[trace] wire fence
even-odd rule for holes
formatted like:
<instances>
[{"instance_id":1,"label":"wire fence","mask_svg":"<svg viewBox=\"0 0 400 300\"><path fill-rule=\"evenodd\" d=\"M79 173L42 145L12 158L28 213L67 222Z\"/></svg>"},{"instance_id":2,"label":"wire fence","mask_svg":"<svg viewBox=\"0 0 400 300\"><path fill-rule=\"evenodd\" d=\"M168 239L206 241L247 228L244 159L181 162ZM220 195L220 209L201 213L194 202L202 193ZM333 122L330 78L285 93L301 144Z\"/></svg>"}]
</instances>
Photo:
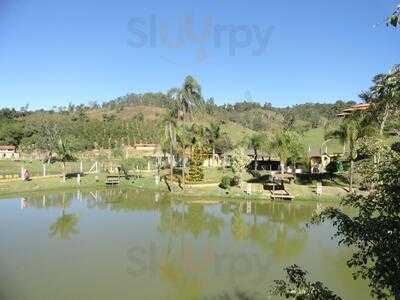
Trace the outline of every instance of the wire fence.
<instances>
[{"instance_id":1,"label":"wire fence","mask_svg":"<svg viewBox=\"0 0 400 300\"><path fill-rule=\"evenodd\" d=\"M19 178L21 175L21 169L27 169L31 177L36 177L52 175L60 175L64 173L64 166L61 162L49 163L43 163L39 161L14 161L0 160L0 179L15 178ZM77 161L73 162L69 162L65 163L65 172L69 173L88 172L95 162L89 161Z\"/></svg>"}]
</instances>

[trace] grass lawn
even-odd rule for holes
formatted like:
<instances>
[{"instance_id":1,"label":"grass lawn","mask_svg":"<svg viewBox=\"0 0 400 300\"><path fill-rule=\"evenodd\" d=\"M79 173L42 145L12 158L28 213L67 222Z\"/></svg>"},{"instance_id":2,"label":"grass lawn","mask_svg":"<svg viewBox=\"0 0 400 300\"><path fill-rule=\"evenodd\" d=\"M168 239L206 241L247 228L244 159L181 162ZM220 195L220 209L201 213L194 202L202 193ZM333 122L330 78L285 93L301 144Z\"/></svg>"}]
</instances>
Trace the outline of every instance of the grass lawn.
<instances>
[{"instance_id":1,"label":"grass lawn","mask_svg":"<svg viewBox=\"0 0 400 300\"><path fill-rule=\"evenodd\" d=\"M320 149L322 145L324 142L324 129L322 128L317 128L315 129L311 129L304 133L304 135L302 139L303 144L306 150L310 147L313 149ZM328 148L328 152L331 153L340 153L344 150L343 149L342 145L340 144L338 140L332 140L327 143L326 144Z\"/></svg>"},{"instance_id":2,"label":"grass lawn","mask_svg":"<svg viewBox=\"0 0 400 300\"><path fill-rule=\"evenodd\" d=\"M43 163L37 160L31 161L20 161L4 160L0 160L0 176L11 175L20 175L22 167L28 169L31 176L43 176ZM50 164L46 164L46 174L50 175L63 174L63 167L61 162L57 162ZM80 170L80 161L74 162L66 162L66 172L76 172ZM83 167L87 172L92 165L92 162L87 160L83 160Z\"/></svg>"},{"instance_id":3,"label":"grass lawn","mask_svg":"<svg viewBox=\"0 0 400 300\"><path fill-rule=\"evenodd\" d=\"M223 176L228 176L233 177L233 172L229 169L211 168L205 170L205 179L202 184L215 183L215 185L201 185L185 186L184 189L180 188L177 183L173 183L171 196L190 197L203 197L201 200L208 199L215 201L218 198L224 198L256 200L269 200L269 196L268 192L262 190L262 184L254 186L252 195L248 195L238 187L231 187L227 191L217 186ZM35 178L28 182L24 182L20 180L8 181L0 181L0 196L4 197L8 195L22 195L30 192L74 189L83 188L105 188L105 184L106 174L101 174L97 175L98 181L95 175L91 174L82 177L80 186L77 182L75 178L69 179L64 183L61 176L41 178ZM314 201L319 200L324 201L336 201L346 194L345 190L337 186L329 186L324 184L322 197L318 200L314 192L315 187L312 183L302 185L293 183L285 185L286 189L296 197L295 201ZM168 191L167 186L163 181L157 186L152 173L143 173L144 177L139 179L131 180L121 179L119 186L124 188L143 189L159 191Z\"/></svg>"}]
</instances>

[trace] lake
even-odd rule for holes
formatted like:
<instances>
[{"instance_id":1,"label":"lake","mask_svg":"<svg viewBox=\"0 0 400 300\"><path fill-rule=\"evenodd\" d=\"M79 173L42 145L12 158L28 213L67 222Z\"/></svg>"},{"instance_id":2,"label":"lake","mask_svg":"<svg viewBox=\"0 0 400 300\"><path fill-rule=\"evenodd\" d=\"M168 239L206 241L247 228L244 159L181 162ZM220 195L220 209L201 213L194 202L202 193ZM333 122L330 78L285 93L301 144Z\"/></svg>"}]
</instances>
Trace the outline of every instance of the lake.
<instances>
[{"instance_id":1,"label":"lake","mask_svg":"<svg viewBox=\"0 0 400 300\"><path fill-rule=\"evenodd\" d=\"M190 203L169 195L139 190L124 190L113 188L104 190L92 190L44 193L35 193L22 197L10 197L0 200L0 300L91 299L230 299L224 297L240 291L256 299L270 299L265 292L273 280L283 278L283 267L295 263L308 269L313 280L320 280L345 299L369 299L367 284L362 281L353 281L344 259L350 254L348 249L338 248L336 242L330 239L333 231L329 224L305 228L310 217L325 206L314 202L293 203L263 203L252 201L224 201L205 204L202 198L195 198Z\"/></svg>"}]
</instances>

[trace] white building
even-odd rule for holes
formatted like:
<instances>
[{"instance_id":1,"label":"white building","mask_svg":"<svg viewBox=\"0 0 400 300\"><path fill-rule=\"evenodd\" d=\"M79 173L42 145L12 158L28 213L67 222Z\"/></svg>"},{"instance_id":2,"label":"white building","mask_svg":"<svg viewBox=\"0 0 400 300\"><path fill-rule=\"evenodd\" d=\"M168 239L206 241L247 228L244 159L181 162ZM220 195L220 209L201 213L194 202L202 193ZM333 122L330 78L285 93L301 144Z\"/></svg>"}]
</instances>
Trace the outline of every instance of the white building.
<instances>
[{"instance_id":1,"label":"white building","mask_svg":"<svg viewBox=\"0 0 400 300\"><path fill-rule=\"evenodd\" d=\"M19 153L17 153L16 148L16 146L12 145L0 145L0 159L19 159Z\"/></svg>"}]
</instances>

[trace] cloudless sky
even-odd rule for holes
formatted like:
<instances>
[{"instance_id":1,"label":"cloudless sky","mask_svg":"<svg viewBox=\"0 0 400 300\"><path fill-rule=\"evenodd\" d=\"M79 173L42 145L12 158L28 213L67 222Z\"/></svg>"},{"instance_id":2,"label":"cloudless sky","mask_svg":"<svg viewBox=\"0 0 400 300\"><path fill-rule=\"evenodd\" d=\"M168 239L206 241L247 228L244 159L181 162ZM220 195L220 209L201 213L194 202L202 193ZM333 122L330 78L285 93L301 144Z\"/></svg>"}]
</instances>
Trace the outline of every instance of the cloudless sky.
<instances>
[{"instance_id":1,"label":"cloudless sky","mask_svg":"<svg viewBox=\"0 0 400 300\"><path fill-rule=\"evenodd\" d=\"M106 101L130 92L165 91L174 86L180 86L185 76L191 74L201 83L205 98L213 97L218 104L246 99L284 106L311 101L332 102L341 99L357 101L359 92L369 87L374 74L388 71L393 64L400 63L400 32L386 27L384 21L400 1L396 0L288 0L272 1L262 0L242 1L222 0L182 1L148 0L144 1L126 0L103 1L95 0L0 0L0 107L21 107L29 102L30 108L48 108L61 105ZM267 41L265 51L260 51L260 35ZM193 20L194 28L187 21Z\"/></svg>"}]
</instances>

